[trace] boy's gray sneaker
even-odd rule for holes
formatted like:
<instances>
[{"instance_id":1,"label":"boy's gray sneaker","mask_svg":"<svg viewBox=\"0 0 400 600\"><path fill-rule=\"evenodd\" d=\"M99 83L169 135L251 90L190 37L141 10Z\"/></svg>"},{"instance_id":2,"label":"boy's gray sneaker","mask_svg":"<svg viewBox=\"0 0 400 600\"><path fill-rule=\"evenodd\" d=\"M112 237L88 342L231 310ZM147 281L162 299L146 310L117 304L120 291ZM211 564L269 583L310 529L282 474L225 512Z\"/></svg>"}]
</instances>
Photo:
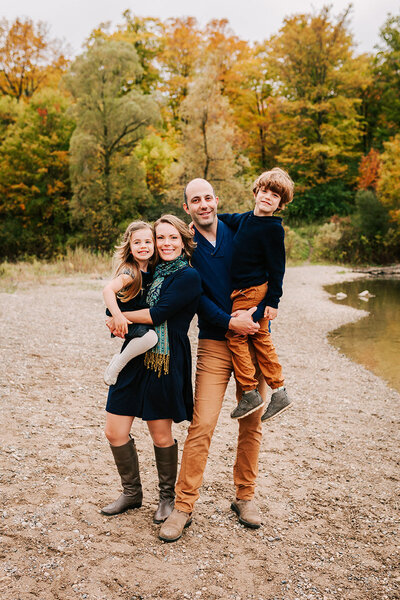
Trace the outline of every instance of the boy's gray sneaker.
<instances>
[{"instance_id":1,"label":"boy's gray sneaker","mask_svg":"<svg viewBox=\"0 0 400 600\"><path fill-rule=\"evenodd\" d=\"M263 422L272 418L280 414L284 411L290 407L291 403L287 393L286 388L284 388L272 393L271 400L266 410L262 416L261 421Z\"/></svg>"},{"instance_id":2,"label":"boy's gray sneaker","mask_svg":"<svg viewBox=\"0 0 400 600\"><path fill-rule=\"evenodd\" d=\"M265 404L261 397L261 396L257 389L256 389L242 393L242 397L237 406L230 414L231 418L236 419L240 419L246 417L260 408Z\"/></svg>"}]
</instances>

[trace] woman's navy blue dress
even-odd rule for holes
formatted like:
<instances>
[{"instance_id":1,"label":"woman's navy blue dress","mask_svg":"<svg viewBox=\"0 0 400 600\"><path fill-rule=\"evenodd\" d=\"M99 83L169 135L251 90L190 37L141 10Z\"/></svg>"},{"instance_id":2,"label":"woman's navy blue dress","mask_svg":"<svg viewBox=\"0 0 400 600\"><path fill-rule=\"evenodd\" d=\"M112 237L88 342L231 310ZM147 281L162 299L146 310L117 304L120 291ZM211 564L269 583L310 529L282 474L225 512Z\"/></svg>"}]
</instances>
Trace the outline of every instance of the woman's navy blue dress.
<instances>
[{"instance_id":1,"label":"woman's navy blue dress","mask_svg":"<svg viewBox=\"0 0 400 600\"><path fill-rule=\"evenodd\" d=\"M190 344L187 334L190 323L196 311L201 292L201 282L197 271L190 267L186 267L166 277L161 285L159 302L149 310L155 327L167 320L170 356L169 365L169 373L159 376L153 369L147 369L144 363L144 354L140 355L129 362L120 373L115 385L110 386L106 408L106 411L113 414L139 417L144 420L171 419L175 422L192 419L193 411L193 398L191 372L191 353Z\"/></svg>"}]
</instances>

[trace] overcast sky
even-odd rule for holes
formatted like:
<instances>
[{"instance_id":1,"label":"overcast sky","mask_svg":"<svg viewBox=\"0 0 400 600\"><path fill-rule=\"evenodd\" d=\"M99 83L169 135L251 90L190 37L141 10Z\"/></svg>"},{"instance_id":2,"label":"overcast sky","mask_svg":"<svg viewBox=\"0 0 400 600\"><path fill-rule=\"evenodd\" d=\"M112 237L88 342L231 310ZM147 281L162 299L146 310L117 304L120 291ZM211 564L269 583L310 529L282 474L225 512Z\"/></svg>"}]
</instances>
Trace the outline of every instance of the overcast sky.
<instances>
[{"instance_id":1,"label":"overcast sky","mask_svg":"<svg viewBox=\"0 0 400 600\"><path fill-rule=\"evenodd\" d=\"M257 0L149 0L143 2L128 0L2 0L1 15L11 21L18 17L28 16L35 21L41 20L49 23L51 36L63 39L69 43L75 53L79 52L82 44L91 31L101 22L110 21L114 26L123 21L121 13L128 8L135 14L142 16L154 16L164 20L169 17L195 16L202 26L213 18L227 18L233 30L240 38L251 41L261 41L280 30L284 17L301 12L311 12L313 8L318 10L325 4L333 4L333 16L341 13L349 4L348 0ZM353 9L351 19L351 28L357 43L357 51L362 52L372 51L378 41L379 30L389 12L396 15L400 13L400 0L353 0Z\"/></svg>"}]
</instances>

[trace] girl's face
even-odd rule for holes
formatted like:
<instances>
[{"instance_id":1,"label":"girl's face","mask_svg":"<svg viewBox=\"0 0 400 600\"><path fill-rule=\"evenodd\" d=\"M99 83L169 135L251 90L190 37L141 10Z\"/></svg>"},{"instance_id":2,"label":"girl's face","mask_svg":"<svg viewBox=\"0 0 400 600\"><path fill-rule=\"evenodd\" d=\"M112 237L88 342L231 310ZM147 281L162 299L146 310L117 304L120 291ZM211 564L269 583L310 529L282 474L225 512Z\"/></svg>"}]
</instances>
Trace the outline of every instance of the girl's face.
<instances>
[{"instance_id":1,"label":"girl's face","mask_svg":"<svg viewBox=\"0 0 400 600\"><path fill-rule=\"evenodd\" d=\"M143 228L135 231L131 234L130 243L130 248L132 255L137 262L142 265L147 265L147 263L154 253L154 242L153 235L151 230L147 228Z\"/></svg>"},{"instance_id":2,"label":"girl's face","mask_svg":"<svg viewBox=\"0 0 400 600\"><path fill-rule=\"evenodd\" d=\"M157 250L162 261L172 261L181 255L184 245L179 231L173 226L167 223L161 223L157 226L155 234Z\"/></svg>"}]
</instances>

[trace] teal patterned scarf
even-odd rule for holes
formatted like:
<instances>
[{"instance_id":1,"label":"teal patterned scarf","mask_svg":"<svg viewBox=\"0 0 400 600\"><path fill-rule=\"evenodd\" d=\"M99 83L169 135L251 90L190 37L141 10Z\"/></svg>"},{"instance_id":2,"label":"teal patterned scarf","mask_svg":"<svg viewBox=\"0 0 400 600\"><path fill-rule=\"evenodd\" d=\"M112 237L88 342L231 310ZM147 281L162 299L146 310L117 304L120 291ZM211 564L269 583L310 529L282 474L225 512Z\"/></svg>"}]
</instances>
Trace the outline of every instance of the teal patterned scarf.
<instances>
[{"instance_id":1,"label":"teal patterned scarf","mask_svg":"<svg viewBox=\"0 0 400 600\"><path fill-rule=\"evenodd\" d=\"M146 352L144 362L145 366L149 369L156 371L159 378L162 373L167 374L169 371L169 342L168 337L167 320L155 328L158 338L157 344L152 348ZM185 256L182 255L174 260L163 262L157 265L154 274L154 278L147 295L147 302L151 308L156 305L159 300L161 287L165 278L169 275L187 266L188 262Z\"/></svg>"}]
</instances>

